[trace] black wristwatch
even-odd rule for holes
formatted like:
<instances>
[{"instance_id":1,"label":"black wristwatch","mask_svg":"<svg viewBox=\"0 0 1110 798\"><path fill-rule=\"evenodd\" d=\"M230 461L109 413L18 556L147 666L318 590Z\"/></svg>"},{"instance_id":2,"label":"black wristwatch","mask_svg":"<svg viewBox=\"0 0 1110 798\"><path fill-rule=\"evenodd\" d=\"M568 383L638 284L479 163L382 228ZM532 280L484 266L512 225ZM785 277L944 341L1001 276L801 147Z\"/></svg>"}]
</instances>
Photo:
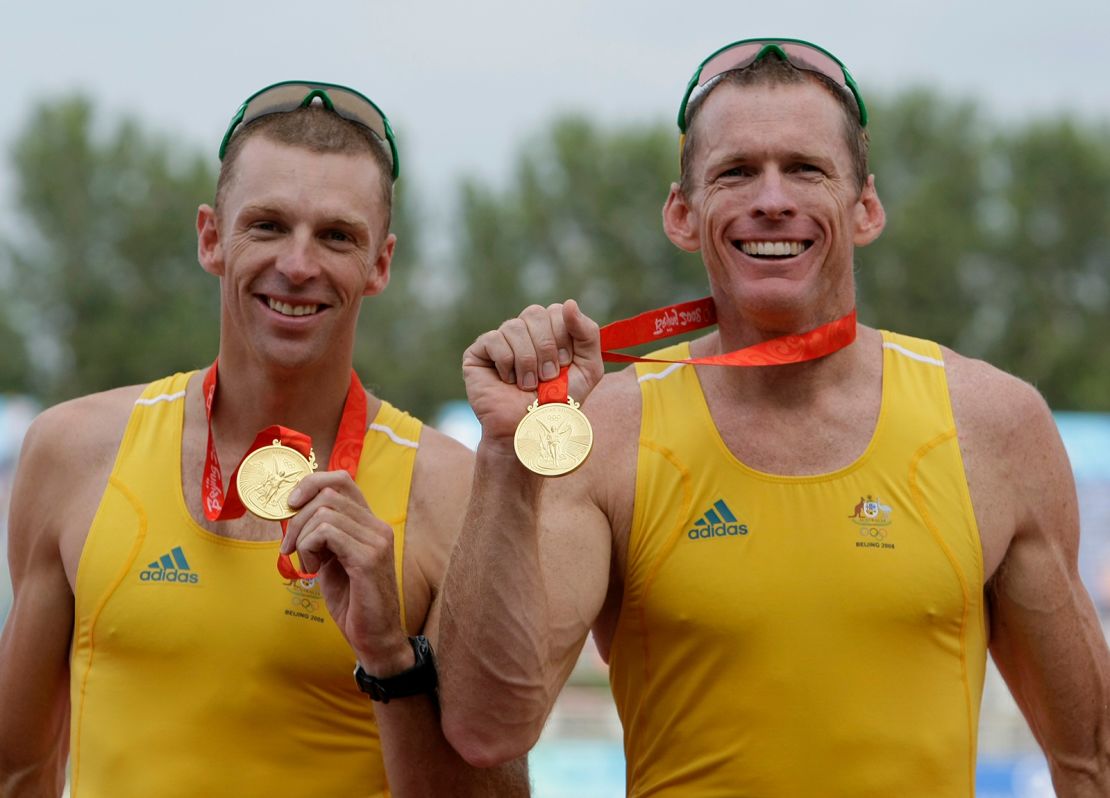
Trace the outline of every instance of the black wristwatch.
<instances>
[{"instance_id":1,"label":"black wristwatch","mask_svg":"<svg viewBox=\"0 0 1110 798\"><path fill-rule=\"evenodd\" d=\"M438 681L432 649L429 642L423 635L409 637L415 656L415 663L411 668L389 677L381 678L367 674L361 665L357 663L354 675L359 689L370 696L373 700L387 703L392 699L431 693L435 691Z\"/></svg>"}]
</instances>

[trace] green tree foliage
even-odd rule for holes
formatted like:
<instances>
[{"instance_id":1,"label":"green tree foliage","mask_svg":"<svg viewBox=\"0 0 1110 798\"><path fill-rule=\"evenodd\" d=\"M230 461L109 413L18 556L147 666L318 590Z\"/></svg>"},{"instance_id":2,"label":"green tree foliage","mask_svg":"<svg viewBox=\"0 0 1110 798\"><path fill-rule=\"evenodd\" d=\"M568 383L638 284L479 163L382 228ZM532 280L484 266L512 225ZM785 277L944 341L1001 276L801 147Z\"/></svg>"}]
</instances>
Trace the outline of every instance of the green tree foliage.
<instances>
[{"instance_id":1,"label":"green tree foliage","mask_svg":"<svg viewBox=\"0 0 1110 798\"><path fill-rule=\"evenodd\" d=\"M437 320L433 289L438 275L429 272L424 265L420 231L415 228L416 204L411 185L403 178L396 184L391 229L397 237L389 285L383 294L365 299L360 314L354 362L361 379L378 395L421 418L431 418L441 403L461 395L459 364L461 350L452 352L439 334L442 325Z\"/></svg>"},{"instance_id":2,"label":"green tree foliage","mask_svg":"<svg viewBox=\"0 0 1110 798\"><path fill-rule=\"evenodd\" d=\"M1110 410L1110 254L1110 138L1103 127L1067 119L1016 124L987 119L973 104L915 89L875 106L872 166L889 221L880 240L857 253L861 317L871 324L938 340L967 355L984 359L1035 384L1055 409Z\"/></svg>"},{"instance_id":3,"label":"green tree foliage","mask_svg":"<svg viewBox=\"0 0 1110 798\"><path fill-rule=\"evenodd\" d=\"M1072 119L1001 123L971 103L915 89L872 103L872 166L889 221L880 241L856 253L861 317L868 323L939 340L970 356L982 357L1035 383L1056 409L1110 409L1110 140L1104 127ZM399 182L392 227L399 238L389 289L364 303L355 363L365 382L399 405L429 418L443 400L462 397L459 354L476 336L526 307L574 297L600 322L706 293L700 258L678 251L663 235L659 211L677 171L677 137L670 123L605 128L579 116L565 116L523 145L504 183L463 180L447 235L415 227L419 206L407 181ZM85 99L71 98L38 106L14 147L17 223L7 254L8 301L0 307L0 349L8 353L0 373L0 389L26 389L49 401L204 364L216 350L219 290L195 262L195 205L210 198L214 181L208 158L144 131L134 119L105 125ZM35 355L33 372L22 355L28 344ZM427 256L425 241L435 241L436 259Z\"/></svg>"},{"instance_id":4,"label":"green tree foliage","mask_svg":"<svg viewBox=\"0 0 1110 798\"><path fill-rule=\"evenodd\" d=\"M106 131L87 99L73 97L37 106L13 148L19 222L9 253L31 343L40 352L25 387L50 402L117 385L146 381L173 370L193 368L216 351L219 293L213 280L197 266L194 225L196 206L211 197L214 175L203 158L146 131L134 119L125 119Z\"/></svg>"},{"instance_id":5,"label":"green tree foliage","mask_svg":"<svg viewBox=\"0 0 1110 798\"><path fill-rule=\"evenodd\" d=\"M0 314L0 395L7 393L19 393L25 391L29 364L26 348L22 337L13 327L12 320L6 316ZM10 295L6 290L5 294Z\"/></svg>"},{"instance_id":6,"label":"green tree foliage","mask_svg":"<svg viewBox=\"0 0 1110 798\"><path fill-rule=\"evenodd\" d=\"M549 132L528 144L518 157L510 183L500 191L472 179L462 185L455 281L461 291L445 333L458 353L477 336L533 303L546 304L573 296L594 319L610 320L644 311L665 301L674 302L706 294L707 282L698 256L678 251L662 233L661 210L670 183L677 178L677 139L665 125L605 130L583 118L572 116L556 120Z\"/></svg>"}]
</instances>

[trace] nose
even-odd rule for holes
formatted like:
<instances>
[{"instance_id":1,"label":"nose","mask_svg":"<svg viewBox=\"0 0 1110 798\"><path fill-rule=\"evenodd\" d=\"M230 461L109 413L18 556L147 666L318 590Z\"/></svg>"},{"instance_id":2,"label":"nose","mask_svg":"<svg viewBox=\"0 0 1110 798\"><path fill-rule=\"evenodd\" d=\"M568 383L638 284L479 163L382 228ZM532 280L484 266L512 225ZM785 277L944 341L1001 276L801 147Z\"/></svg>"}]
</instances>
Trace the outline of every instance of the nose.
<instances>
[{"instance_id":1,"label":"nose","mask_svg":"<svg viewBox=\"0 0 1110 798\"><path fill-rule=\"evenodd\" d=\"M767 169L760 174L756 186L756 191L751 206L750 213L753 218L786 219L793 217L797 212L797 206L781 171L777 169Z\"/></svg>"},{"instance_id":2,"label":"nose","mask_svg":"<svg viewBox=\"0 0 1110 798\"><path fill-rule=\"evenodd\" d=\"M291 284L297 285L302 284L310 280L318 274L320 270L313 247L314 241L312 236L308 231L297 230L287 240L287 245L277 259L276 264L277 271L287 278Z\"/></svg>"}]
</instances>

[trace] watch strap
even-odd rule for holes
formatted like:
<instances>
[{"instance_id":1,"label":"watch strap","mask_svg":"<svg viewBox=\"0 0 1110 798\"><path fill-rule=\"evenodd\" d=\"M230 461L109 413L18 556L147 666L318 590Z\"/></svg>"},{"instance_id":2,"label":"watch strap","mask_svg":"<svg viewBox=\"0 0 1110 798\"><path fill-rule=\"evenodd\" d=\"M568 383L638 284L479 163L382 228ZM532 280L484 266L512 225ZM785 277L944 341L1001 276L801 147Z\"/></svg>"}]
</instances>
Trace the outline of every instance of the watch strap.
<instances>
[{"instance_id":1,"label":"watch strap","mask_svg":"<svg viewBox=\"0 0 1110 798\"><path fill-rule=\"evenodd\" d=\"M414 652L415 661L412 667L392 676L386 677L378 677L368 674L360 663L356 663L354 675L359 689L376 701L388 703L391 699L433 693L438 685L438 680L432 648L428 640L422 635L408 637Z\"/></svg>"}]
</instances>

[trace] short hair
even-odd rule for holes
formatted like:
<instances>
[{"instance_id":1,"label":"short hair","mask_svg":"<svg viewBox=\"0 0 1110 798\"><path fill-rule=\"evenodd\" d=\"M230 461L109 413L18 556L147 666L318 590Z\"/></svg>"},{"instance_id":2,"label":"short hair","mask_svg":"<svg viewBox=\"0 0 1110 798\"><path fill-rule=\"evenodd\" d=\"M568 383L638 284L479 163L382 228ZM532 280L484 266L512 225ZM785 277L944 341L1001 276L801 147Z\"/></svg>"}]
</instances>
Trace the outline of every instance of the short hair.
<instances>
[{"instance_id":1,"label":"short hair","mask_svg":"<svg viewBox=\"0 0 1110 798\"><path fill-rule=\"evenodd\" d=\"M367 128L323 107L311 105L286 112L274 113L261 116L238 129L229 141L220 169L216 187L215 206L218 214L223 196L234 177L236 163L246 142L255 137L262 137L279 144L302 148L316 153L357 154L370 153L380 173L379 189L385 211L385 232L390 228L393 192L392 166L386 144Z\"/></svg>"},{"instance_id":2,"label":"short hair","mask_svg":"<svg viewBox=\"0 0 1110 798\"><path fill-rule=\"evenodd\" d=\"M868 177L869 134L860 121L860 111L853 95L825 75L809 70L800 69L774 54L769 54L746 67L725 72L713 79L690 99L687 108L687 127L681 159L680 189L688 198L693 188L690 176L699 138L696 121L697 115L709 95L720 86L792 85L815 80L828 91L838 103L844 119L844 135L852 162L857 188L862 189Z\"/></svg>"}]
</instances>

